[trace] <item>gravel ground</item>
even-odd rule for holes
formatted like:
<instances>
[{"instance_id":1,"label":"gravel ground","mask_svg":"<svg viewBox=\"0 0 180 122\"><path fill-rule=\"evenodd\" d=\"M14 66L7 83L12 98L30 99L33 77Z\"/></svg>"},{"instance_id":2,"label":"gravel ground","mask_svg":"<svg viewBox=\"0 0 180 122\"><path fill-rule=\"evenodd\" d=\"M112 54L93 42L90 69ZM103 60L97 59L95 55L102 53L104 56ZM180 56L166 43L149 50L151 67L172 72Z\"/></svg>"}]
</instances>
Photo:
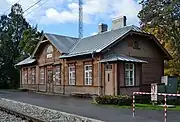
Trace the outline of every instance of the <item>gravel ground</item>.
<instances>
[{"instance_id":1,"label":"gravel ground","mask_svg":"<svg viewBox=\"0 0 180 122\"><path fill-rule=\"evenodd\" d=\"M45 108L37 106L24 103L15 101L2 98L0 100L0 106L2 106L9 109L22 113L26 114L32 117L40 119L48 122L52 121L53 122L103 122L101 121L100 121L84 117L71 114L70 114L63 112L58 111Z\"/></svg>"},{"instance_id":2,"label":"gravel ground","mask_svg":"<svg viewBox=\"0 0 180 122\"><path fill-rule=\"evenodd\" d=\"M17 117L10 114L5 113L7 112L0 111L0 122L25 122L27 121L20 119L22 118L17 118Z\"/></svg>"}]
</instances>

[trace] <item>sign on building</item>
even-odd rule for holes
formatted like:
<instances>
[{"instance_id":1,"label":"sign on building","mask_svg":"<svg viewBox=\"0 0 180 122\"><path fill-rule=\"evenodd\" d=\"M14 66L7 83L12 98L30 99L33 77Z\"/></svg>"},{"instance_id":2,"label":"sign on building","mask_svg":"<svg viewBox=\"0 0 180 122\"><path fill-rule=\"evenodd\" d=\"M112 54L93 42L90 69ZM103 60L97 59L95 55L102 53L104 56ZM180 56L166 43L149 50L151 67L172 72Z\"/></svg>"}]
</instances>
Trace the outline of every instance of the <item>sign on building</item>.
<instances>
[{"instance_id":1,"label":"sign on building","mask_svg":"<svg viewBox=\"0 0 180 122\"><path fill-rule=\"evenodd\" d=\"M151 101L157 101L157 83L152 83L151 86L151 94L152 92L151 97Z\"/></svg>"}]
</instances>

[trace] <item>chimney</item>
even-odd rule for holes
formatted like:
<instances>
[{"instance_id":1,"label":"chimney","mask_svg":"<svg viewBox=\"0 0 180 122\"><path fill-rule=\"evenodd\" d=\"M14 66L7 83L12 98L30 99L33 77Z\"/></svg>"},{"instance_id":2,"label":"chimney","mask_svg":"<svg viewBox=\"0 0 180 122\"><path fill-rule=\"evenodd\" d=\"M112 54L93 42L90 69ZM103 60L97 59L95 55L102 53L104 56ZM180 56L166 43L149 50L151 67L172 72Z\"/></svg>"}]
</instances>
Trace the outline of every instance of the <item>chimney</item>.
<instances>
[{"instance_id":1,"label":"chimney","mask_svg":"<svg viewBox=\"0 0 180 122\"><path fill-rule=\"evenodd\" d=\"M106 24L100 23L98 29L99 32L97 33L101 33L104 32L108 30L108 25Z\"/></svg>"},{"instance_id":2,"label":"chimney","mask_svg":"<svg viewBox=\"0 0 180 122\"><path fill-rule=\"evenodd\" d=\"M118 29L123 27L126 26L126 16L121 16L123 17L119 17L112 20L112 30Z\"/></svg>"}]
</instances>

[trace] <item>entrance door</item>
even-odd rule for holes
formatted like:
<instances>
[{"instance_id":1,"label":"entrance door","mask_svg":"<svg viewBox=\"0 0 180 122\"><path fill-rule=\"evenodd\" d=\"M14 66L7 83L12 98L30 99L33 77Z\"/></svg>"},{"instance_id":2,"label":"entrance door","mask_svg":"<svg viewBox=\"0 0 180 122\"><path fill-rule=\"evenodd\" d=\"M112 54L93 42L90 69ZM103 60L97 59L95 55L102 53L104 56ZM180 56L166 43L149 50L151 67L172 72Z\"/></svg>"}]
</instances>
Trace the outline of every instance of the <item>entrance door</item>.
<instances>
[{"instance_id":1,"label":"entrance door","mask_svg":"<svg viewBox=\"0 0 180 122\"><path fill-rule=\"evenodd\" d=\"M53 92L53 73L52 68L48 68L47 71L47 92L51 92L49 93Z\"/></svg>"},{"instance_id":2,"label":"entrance door","mask_svg":"<svg viewBox=\"0 0 180 122\"><path fill-rule=\"evenodd\" d=\"M113 78L112 69L112 65L108 64L109 65L105 65L105 95L113 95L114 94L113 83Z\"/></svg>"}]
</instances>

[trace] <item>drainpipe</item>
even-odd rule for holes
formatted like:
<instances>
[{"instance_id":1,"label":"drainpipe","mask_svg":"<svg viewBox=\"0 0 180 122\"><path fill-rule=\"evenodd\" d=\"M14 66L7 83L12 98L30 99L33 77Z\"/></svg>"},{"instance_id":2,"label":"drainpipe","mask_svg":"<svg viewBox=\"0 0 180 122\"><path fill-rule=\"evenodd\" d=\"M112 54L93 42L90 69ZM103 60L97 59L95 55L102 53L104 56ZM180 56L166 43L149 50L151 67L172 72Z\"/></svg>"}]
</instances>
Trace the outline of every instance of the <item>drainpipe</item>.
<instances>
[{"instance_id":1,"label":"drainpipe","mask_svg":"<svg viewBox=\"0 0 180 122\"><path fill-rule=\"evenodd\" d=\"M100 97L101 93L101 69L100 71L101 67L101 64L99 60L98 65L98 94Z\"/></svg>"},{"instance_id":2,"label":"drainpipe","mask_svg":"<svg viewBox=\"0 0 180 122\"><path fill-rule=\"evenodd\" d=\"M63 82L64 80L63 85L63 95L65 95L65 62L63 58Z\"/></svg>"}]
</instances>

